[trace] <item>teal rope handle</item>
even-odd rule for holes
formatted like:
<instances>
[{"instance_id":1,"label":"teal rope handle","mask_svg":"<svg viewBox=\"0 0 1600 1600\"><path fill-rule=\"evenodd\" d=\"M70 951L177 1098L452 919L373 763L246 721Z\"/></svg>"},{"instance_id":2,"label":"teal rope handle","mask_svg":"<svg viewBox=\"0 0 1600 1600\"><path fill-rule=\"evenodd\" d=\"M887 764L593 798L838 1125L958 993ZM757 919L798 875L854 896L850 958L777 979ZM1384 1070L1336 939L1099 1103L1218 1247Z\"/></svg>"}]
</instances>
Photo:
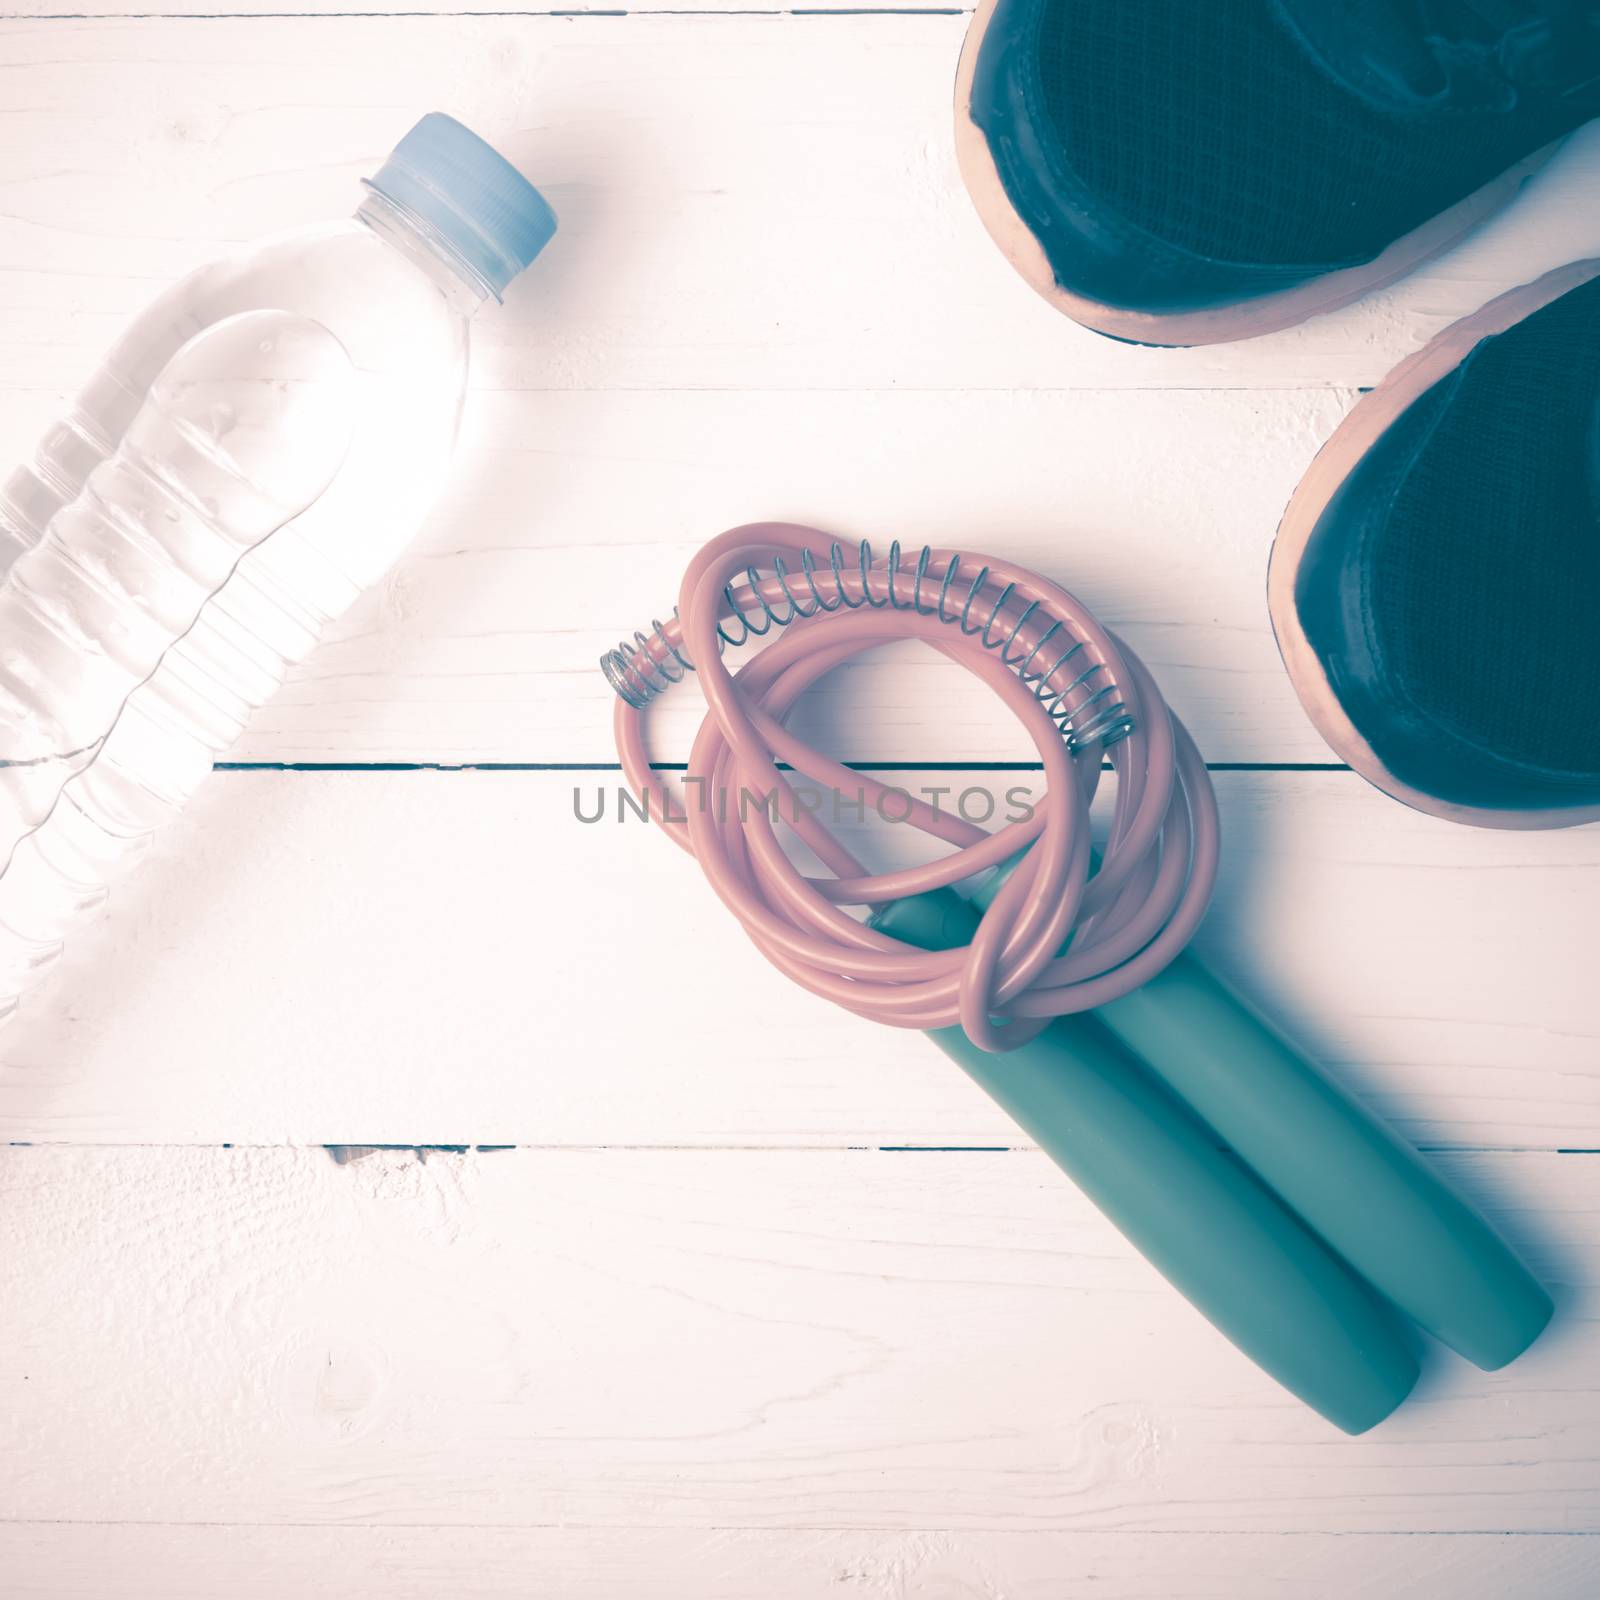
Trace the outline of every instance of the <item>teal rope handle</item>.
<instances>
[{"instance_id":1,"label":"teal rope handle","mask_svg":"<svg viewBox=\"0 0 1600 1600\"><path fill-rule=\"evenodd\" d=\"M1489 1224L1421 1156L1187 952L1142 986L1092 1013L1368 1283L1424 1329L1479 1367L1492 1371L1517 1357L1535 1340L1554 1314L1551 1297ZM980 913L998 892L1006 868L974 887L970 902Z\"/></svg>"},{"instance_id":2,"label":"teal rope handle","mask_svg":"<svg viewBox=\"0 0 1600 1600\"><path fill-rule=\"evenodd\" d=\"M1185 953L1146 985L1096 1011L1098 1019L1199 1115L1238 1156L1375 1288L1435 1337L1484 1370L1502 1367L1529 1347L1553 1316L1553 1300L1486 1220L1448 1185L1437 1170L1212 975L1194 956Z\"/></svg>"},{"instance_id":3,"label":"teal rope handle","mask_svg":"<svg viewBox=\"0 0 1600 1600\"><path fill-rule=\"evenodd\" d=\"M1359 1434L1379 1422L1403 1400L1417 1378L1417 1363L1392 1312L1247 1169L1243 1166L1092 1017L1072 1015L1055 1020L1033 1040L1003 1055L981 1052L958 1026L927 1035L1000 1104L1160 1272L1237 1347L1291 1392L1344 1431ZM969 943L979 915L961 896L946 888L889 903L872 920L881 930L925 950L950 949Z\"/></svg>"}]
</instances>

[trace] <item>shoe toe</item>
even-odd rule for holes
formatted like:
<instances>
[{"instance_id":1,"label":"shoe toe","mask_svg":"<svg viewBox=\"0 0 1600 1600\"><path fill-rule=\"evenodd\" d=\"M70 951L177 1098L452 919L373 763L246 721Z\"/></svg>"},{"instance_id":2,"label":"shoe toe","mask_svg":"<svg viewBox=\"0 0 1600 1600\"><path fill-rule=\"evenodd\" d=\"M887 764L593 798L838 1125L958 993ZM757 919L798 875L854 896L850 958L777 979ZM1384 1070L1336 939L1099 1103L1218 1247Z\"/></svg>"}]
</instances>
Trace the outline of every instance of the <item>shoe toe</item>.
<instances>
[{"instance_id":1,"label":"shoe toe","mask_svg":"<svg viewBox=\"0 0 1600 1600\"><path fill-rule=\"evenodd\" d=\"M1600 278L1594 278L1501 335L1479 343L1464 361L1405 406L1356 460L1318 514L1291 577L1294 619L1321 681L1297 684L1314 715L1323 695L1331 695L1348 738L1334 741L1341 754L1395 792L1518 827L1544 811L1574 820L1600 802L1600 629L1600 499L1595 456L1600 447Z\"/></svg>"}]
</instances>

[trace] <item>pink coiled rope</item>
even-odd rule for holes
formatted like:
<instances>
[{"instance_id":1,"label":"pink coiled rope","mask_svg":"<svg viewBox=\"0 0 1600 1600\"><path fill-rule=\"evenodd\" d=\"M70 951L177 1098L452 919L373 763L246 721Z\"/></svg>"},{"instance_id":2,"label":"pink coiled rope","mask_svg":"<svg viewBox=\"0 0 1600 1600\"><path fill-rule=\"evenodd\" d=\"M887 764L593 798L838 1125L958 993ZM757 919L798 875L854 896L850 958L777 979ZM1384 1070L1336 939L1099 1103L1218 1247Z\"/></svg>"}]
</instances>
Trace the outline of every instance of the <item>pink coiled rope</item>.
<instances>
[{"instance_id":1,"label":"pink coiled rope","mask_svg":"<svg viewBox=\"0 0 1600 1600\"><path fill-rule=\"evenodd\" d=\"M1147 982L1183 949L1201 921L1216 877L1219 835L1215 799L1203 759L1141 662L1064 589L1035 574L994 558L925 548L909 567L895 545L881 562L862 544L858 561L815 530L790 524L751 524L720 535L694 556L683 578L676 618L610 653L602 664L619 695L614 729L624 774L653 819L698 861L710 884L767 959L806 989L866 1018L911 1029L959 1026L985 1051L1015 1049L1054 1017L1098 1006ZM784 722L807 688L849 658L883 643L918 638L985 681L1019 720L1039 753L1047 788L1031 817L991 832L843 766L793 736ZM893 792L911 824L955 848L931 864L873 876L796 795L781 765L876 808ZM903 943L846 914L843 905L870 906L954 884L1023 853L966 948L931 953ZM674 803L645 753L643 706L693 667L709 707L689 755L684 792ZM1102 749L1118 779L1107 839L1095 864L1088 815L1102 775ZM806 877L785 854L774 825L774 811L833 876ZM721 649L776 627L784 634L730 673Z\"/></svg>"}]
</instances>

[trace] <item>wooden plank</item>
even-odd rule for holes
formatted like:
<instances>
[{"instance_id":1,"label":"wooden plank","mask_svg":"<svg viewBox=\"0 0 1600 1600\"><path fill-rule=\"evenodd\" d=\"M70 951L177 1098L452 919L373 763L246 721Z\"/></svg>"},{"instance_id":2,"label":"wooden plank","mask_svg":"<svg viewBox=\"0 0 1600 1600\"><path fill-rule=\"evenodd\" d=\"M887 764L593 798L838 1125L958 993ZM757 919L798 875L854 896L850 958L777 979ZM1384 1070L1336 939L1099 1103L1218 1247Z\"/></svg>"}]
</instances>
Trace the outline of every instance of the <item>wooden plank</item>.
<instances>
[{"instance_id":1,"label":"wooden plank","mask_svg":"<svg viewBox=\"0 0 1600 1600\"><path fill-rule=\"evenodd\" d=\"M385 17L16 21L0 24L0 58L15 89L0 135L0 362L8 387L66 392L80 382L121 324L162 285L220 243L351 210L357 177L369 172L413 117L431 107L455 112L493 138L548 191L564 221L561 241L484 328L480 384L496 389L766 389L1350 386L1373 383L1417 343L1504 287L1600 246L1600 220L1586 203L1600 159L1600 128L1581 134L1516 208L1447 260L1365 304L1270 339L1193 351L1137 349L1097 338L1050 310L999 257L966 199L953 163L950 94L964 14L819 16Z\"/></svg>"},{"instance_id":2,"label":"wooden plank","mask_svg":"<svg viewBox=\"0 0 1600 1600\"><path fill-rule=\"evenodd\" d=\"M606 775L542 772L220 774L0 1039L0 1138L45 1141L739 1145L1011 1145L1020 1138L1009 1121L916 1034L877 1028L799 993L752 950L686 859L639 822L581 825L573 816L575 787L589 816ZM1495 835L1427 820L1385 800L1348 773L1227 774L1217 778L1227 836L1223 885L1201 943L1226 972L1417 1141L1507 1147L1600 1147L1592 909L1600 899L1600 830ZM908 859L909 830L884 827L863 848L887 866ZM906 788L965 786L970 774L902 774ZM1001 791L1027 774L981 777Z\"/></svg>"},{"instance_id":3,"label":"wooden plank","mask_svg":"<svg viewBox=\"0 0 1600 1600\"><path fill-rule=\"evenodd\" d=\"M0 1473L12 1488L0 1534L6 1596L597 1595L1044 1594L1586 1596L1597 1588L1592 1321L1597 1159L1515 1150L1600 1145L1592 983L1595 833L1522 838L1470 834L1407 815L1341 773L1223 775L1231 855L1207 950L1418 1140L1502 1148L1441 1158L1559 1287L1561 1321L1530 1358L1493 1378L1435 1359L1413 1406L1369 1439L1343 1440L1274 1391L1171 1295L1035 1151L875 1153L848 1145L1018 1145L1007 1122L915 1037L876 1031L798 998L753 956L684 863L644 829L573 823L570 774L225 775L0 1043L0 1136L43 1143L0 1152ZM993 544L1077 586L1151 661L1215 760L1325 760L1281 677L1260 609L1261 564L1279 506L1358 386L1500 286L1597 247L1592 129L1499 225L1401 290L1279 338L1214 352L1134 352L1053 317L1006 269L974 220L948 156L948 84L965 17L242 17L212 19L0 24L0 458L18 455L139 304L219 242L348 210L353 184L415 114L436 103L484 129L551 191L565 222L560 245L484 326L458 485L412 554L250 731L245 760L596 761L609 755L598 649L667 604L696 542L745 516L803 516L845 534ZM996 759L1020 753L966 686L938 668L897 661L849 674L814 710L831 745L857 758ZM362 1153L353 1143L545 1145L487 1154ZM689 693L663 719L674 755L696 713Z\"/></svg>"},{"instance_id":4,"label":"wooden plank","mask_svg":"<svg viewBox=\"0 0 1600 1600\"><path fill-rule=\"evenodd\" d=\"M1502 1600L1511 1593L1551 1600L1591 1600L1596 1574L1595 1540L1585 1535L1457 1535L883 1532L435 1527L109 1525L0 1524L0 1551L11 1600L282 1600L285 1595L314 1594L321 1600L477 1600L545 1593L610 1600L741 1600L819 1600L843 1590L859 1600L900 1600L907 1595L1003 1595L1008 1600L1052 1600L1090 1586L1097 1600L1310 1600Z\"/></svg>"},{"instance_id":5,"label":"wooden plank","mask_svg":"<svg viewBox=\"0 0 1600 1600\"><path fill-rule=\"evenodd\" d=\"M584 24L454 20L475 94L522 68L572 102L516 140L551 147L556 173L584 164L602 102L646 121L654 177L613 161L608 182L635 185L633 221L603 198L601 171L575 175L577 259L553 255L489 322L457 486L390 583L360 606L252 729L237 754L246 759L596 760L607 754L607 690L590 669L599 649L666 608L692 546L729 522L768 514L811 518L838 535L986 541L1068 580L1147 655L1214 760L1311 762L1328 756L1284 681L1260 603L1264 555L1283 502L1350 395L1063 392L1043 384L1299 382L1289 365L1134 375L1120 363L1153 355L1089 341L1101 366L1056 360L1052 373L1020 370L1069 327L970 314L935 323L931 307L906 309L931 274L878 295L872 272L802 271L792 194L778 223L773 173L798 160L797 135L743 125L785 103L747 90L751 75L872 71L888 118L922 29L959 18L880 18L820 19L743 19L646 19ZM128 313L208 246L197 230L234 236L343 209L408 92L439 65L403 18L374 51L375 20L14 26L4 36L32 97L0 129L0 297L0 433L20 455ZM941 663L844 674L830 700L842 754L914 760L1005 757L1017 748L983 696ZM807 139L857 140L860 159L818 153L834 187L806 202L849 217L852 252L871 252L878 222L902 249L935 181L904 183L906 125L846 114L864 81L805 111ZM737 236L752 207L779 250L783 304L749 290L757 239ZM965 202L952 191L936 242L915 244L928 262L959 253ZM1557 239L1590 209L1552 204L1524 216L1528 238ZM747 161L709 196L690 183L698 162ZM517 126L517 95L481 99L488 131ZM774 338L826 359L809 375L786 371ZM270 98L279 67L297 60L294 114ZM670 239L645 232L676 182ZM651 104L685 88L700 95L701 114ZM733 85L705 78L711 57L744 65ZM662 358L653 377L628 364L653 340ZM850 366L862 349L894 362L873 375ZM1253 348L1171 358L1254 361ZM1344 330L1339 346L1369 353L1373 336ZM1319 383L1344 370L1322 350ZM849 392L860 382L905 386L893 392ZM846 291L869 309L844 317ZM679 731L696 714L680 696Z\"/></svg>"},{"instance_id":6,"label":"wooden plank","mask_svg":"<svg viewBox=\"0 0 1600 1600\"><path fill-rule=\"evenodd\" d=\"M1296 482L1352 397L1319 392L796 395L792 392L475 395L453 488L388 580L364 597L256 720L232 755L245 760L613 761L612 692L596 667L601 653L670 611L693 550L726 527L761 517L806 520L839 539L977 548L1033 565L1071 587L1142 654L1213 761L1332 761L1290 687L1266 619L1263 576L1272 533ZM983 685L932 653L908 649L877 653L819 685L805 715L845 758L914 761L1015 759L1032 751ZM687 683L658 707L661 754L682 758L704 710L697 688Z\"/></svg>"},{"instance_id":7,"label":"wooden plank","mask_svg":"<svg viewBox=\"0 0 1600 1600\"><path fill-rule=\"evenodd\" d=\"M1495 1375L1433 1359L1416 1399L1370 1435L1352 1442L1271 1384L1168 1290L1036 1153L509 1151L458 1157L385 1151L339 1165L320 1149L28 1148L0 1152L0 1293L7 1308L0 1441L10 1520L652 1528L1450 1532L1594 1532L1599 1525L1592 1348L1600 1158L1543 1154L1455 1156L1446 1165L1494 1214L1560 1296L1562 1320L1530 1354Z\"/></svg>"}]
</instances>

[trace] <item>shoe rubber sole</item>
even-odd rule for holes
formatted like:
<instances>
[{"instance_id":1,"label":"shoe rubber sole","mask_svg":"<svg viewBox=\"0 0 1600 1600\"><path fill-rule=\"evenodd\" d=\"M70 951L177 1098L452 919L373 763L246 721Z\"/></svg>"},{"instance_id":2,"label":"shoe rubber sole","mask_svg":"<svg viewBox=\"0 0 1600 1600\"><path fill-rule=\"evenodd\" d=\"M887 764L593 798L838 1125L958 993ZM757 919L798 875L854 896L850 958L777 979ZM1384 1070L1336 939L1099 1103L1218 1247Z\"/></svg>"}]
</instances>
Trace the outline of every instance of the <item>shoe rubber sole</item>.
<instances>
[{"instance_id":1,"label":"shoe rubber sole","mask_svg":"<svg viewBox=\"0 0 1600 1600\"><path fill-rule=\"evenodd\" d=\"M959 60L955 88L955 143L959 170L972 201L988 232L1013 266L1038 293L1074 321L1115 339L1154 346L1191 346L1233 341L1289 328L1317 314L1345 306L1404 277L1422 263L1444 252L1510 202L1527 179L1549 160L1562 141L1557 140L1524 158L1480 189L1391 244L1369 262L1340 269L1286 289L1230 303L1179 313L1151 313L1114 307L1072 293L1059 285L1043 250L1013 206L1002 183L983 131L971 119L970 104L977 59L999 0L982 0L968 29Z\"/></svg>"},{"instance_id":2,"label":"shoe rubber sole","mask_svg":"<svg viewBox=\"0 0 1600 1600\"><path fill-rule=\"evenodd\" d=\"M1292 496L1280 522L1269 560L1267 582L1269 614L1282 657L1298 696L1321 736L1343 760L1375 787L1419 811L1450 820L1488 828L1524 830L1560 828L1600 820L1600 805L1515 810L1482 808L1443 801L1397 779L1346 715L1319 657L1303 630L1294 592L1300 564L1323 513L1351 473L1399 416L1427 390L1454 371L1481 340L1504 332L1600 273L1600 258L1571 263L1497 297L1474 314L1451 325L1402 363L1353 406L1319 451Z\"/></svg>"}]
</instances>

